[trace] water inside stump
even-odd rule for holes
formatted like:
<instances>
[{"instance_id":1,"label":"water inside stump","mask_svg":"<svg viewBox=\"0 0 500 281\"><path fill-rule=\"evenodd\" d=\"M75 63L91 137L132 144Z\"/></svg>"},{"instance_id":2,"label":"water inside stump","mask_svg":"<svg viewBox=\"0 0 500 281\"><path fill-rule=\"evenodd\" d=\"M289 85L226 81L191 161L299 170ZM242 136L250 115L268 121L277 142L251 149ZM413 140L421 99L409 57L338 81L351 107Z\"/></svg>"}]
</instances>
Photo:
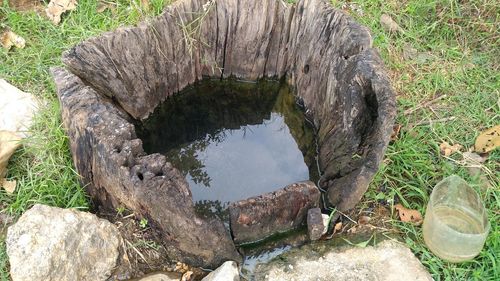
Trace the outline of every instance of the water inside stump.
<instances>
[{"instance_id":1,"label":"water inside stump","mask_svg":"<svg viewBox=\"0 0 500 281\"><path fill-rule=\"evenodd\" d=\"M306 119L292 92L286 84L275 81L260 81L256 83L242 82L231 80L204 80L170 97L146 120L136 127L138 136L143 140L144 148L147 153L161 153L185 176L189 184L197 210L203 213L222 213L229 203L279 189L297 181L318 179L315 138L314 129Z\"/></svg>"}]
</instances>

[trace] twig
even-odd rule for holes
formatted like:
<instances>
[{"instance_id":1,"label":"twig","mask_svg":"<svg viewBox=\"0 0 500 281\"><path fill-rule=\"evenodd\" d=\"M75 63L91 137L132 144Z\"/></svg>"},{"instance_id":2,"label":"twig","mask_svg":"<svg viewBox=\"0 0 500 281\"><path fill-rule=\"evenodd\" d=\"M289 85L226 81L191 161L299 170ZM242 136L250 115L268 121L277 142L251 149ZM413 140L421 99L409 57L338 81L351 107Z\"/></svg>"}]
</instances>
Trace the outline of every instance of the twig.
<instances>
[{"instance_id":1,"label":"twig","mask_svg":"<svg viewBox=\"0 0 500 281\"><path fill-rule=\"evenodd\" d=\"M443 118L440 119L430 120L421 121L415 124L414 126L428 125L430 124L444 122L455 120L457 118L454 116L451 117Z\"/></svg>"},{"instance_id":2,"label":"twig","mask_svg":"<svg viewBox=\"0 0 500 281\"><path fill-rule=\"evenodd\" d=\"M130 214L126 216L123 217L123 219L126 219L131 217L135 217L135 214L133 213L131 214Z\"/></svg>"},{"instance_id":3,"label":"twig","mask_svg":"<svg viewBox=\"0 0 500 281\"><path fill-rule=\"evenodd\" d=\"M150 266L148 262L140 251L132 244L127 240L125 240L128 245L143 259L146 264L148 264L148 266Z\"/></svg>"},{"instance_id":4,"label":"twig","mask_svg":"<svg viewBox=\"0 0 500 281\"><path fill-rule=\"evenodd\" d=\"M448 96L445 94L434 99L418 105L412 108L408 109L403 112L404 115L408 115L420 109L428 106Z\"/></svg>"},{"instance_id":5,"label":"twig","mask_svg":"<svg viewBox=\"0 0 500 281\"><path fill-rule=\"evenodd\" d=\"M352 222L357 225L358 223L345 214L338 210L336 210L336 211L348 219Z\"/></svg>"}]
</instances>

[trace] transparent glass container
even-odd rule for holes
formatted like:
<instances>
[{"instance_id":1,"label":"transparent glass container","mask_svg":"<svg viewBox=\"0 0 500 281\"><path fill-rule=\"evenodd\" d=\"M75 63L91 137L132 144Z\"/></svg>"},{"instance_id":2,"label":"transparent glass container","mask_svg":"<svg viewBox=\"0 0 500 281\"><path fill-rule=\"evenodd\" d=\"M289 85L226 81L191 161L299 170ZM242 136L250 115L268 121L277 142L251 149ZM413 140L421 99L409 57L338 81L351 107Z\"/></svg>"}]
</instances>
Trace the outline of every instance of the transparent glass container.
<instances>
[{"instance_id":1,"label":"transparent glass container","mask_svg":"<svg viewBox=\"0 0 500 281\"><path fill-rule=\"evenodd\" d=\"M479 254L484 244L490 228L486 210L481 199L475 190L468 185L468 183L458 176L453 175L444 179L435 186L432 192L425 215L423 227L423 236L426 244L433 253L444 260L451 262L460 262L472 259Z\"/></svg>"}]
</instances>

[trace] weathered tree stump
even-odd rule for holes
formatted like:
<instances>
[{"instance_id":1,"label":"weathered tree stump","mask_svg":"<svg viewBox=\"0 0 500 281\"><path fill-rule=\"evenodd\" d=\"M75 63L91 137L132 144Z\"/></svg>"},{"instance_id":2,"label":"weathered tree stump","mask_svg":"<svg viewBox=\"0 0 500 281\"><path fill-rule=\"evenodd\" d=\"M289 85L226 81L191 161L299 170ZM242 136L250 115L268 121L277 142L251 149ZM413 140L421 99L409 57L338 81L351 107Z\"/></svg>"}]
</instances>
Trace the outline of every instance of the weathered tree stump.
<instances>
[{"instance_id":1,"label":"weathered tree stump","mask_svg":"<svg viewBox=\"0 0 500 281\"><path fill-rule=\"evenodd\" d=\"M304 103L318 130L319 162L323 174L319 183L327 192L329 202L341 210L352 208L360 199L377 170L389 141L395 114L395 99L379 56L372 46L372 40L367 29L339 10L333 9L326 0L302 0L292 6L279 0L215 0L206 12L203 6L207 0L180 0L167 7L164 13L152 22L129 28L123 28L82 42L64 54L62 59L67 69L54 69L53 73L62 107L63 120L68 132L75 164L89 193L98 204L107 207L122 205L147 218L162 234L173 258L195 265L214 267L226 260L240 260L230 235L221 221L202 219L195 214L190 189L181 174L160 154L146 155L131 123L132 119L144 119L165 99L205 76L224 78L234 76L242 79L253 80L264 77L285 77Z\"/></svg>"}]
</instances>

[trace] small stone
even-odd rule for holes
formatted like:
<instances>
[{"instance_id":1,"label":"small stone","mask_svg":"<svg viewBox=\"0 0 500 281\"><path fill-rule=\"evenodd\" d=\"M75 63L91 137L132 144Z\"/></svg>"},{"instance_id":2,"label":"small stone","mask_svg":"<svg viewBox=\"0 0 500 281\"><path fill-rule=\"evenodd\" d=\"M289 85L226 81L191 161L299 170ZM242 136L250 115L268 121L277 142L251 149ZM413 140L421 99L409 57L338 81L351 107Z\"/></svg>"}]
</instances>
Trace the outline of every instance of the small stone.
<instances>
[{"instance_id":1,"label":"small stone","mask_svg":"<svg viewBox=\"0 0 500 281\"><path fill-rule=\"evenodd\" d=\"M209 274L204 278L203 277L202 281L239 281L240 279L239 275L239 271L237 263L233 261L227 261L224 263L218 268L214 271Z\"/></svg>"},{"instance_id":2,"label":"small stone","mask_svg":"<svg viewBox=\"0 0 500 281\"><path fill-rule=\"evenodd\" d=\"M171 272L164 272L160 273L156 273L145 276L138 280L139 281L178 281L182 278L182 274L181 273Z\"/></svg>"},{"instance_id":3,"label":"small stone","mask_svg":"<svg viewBox=\"0 0 500 281\"><path fill-rule=\"evenodd\" d=\"M431 55L428 53L422 52L424 53L420 53L416 56L416 60L415 58L417 64L424 64L433 59L432 55Z\"/></svg>"},{"instance_id":4,"label":"small stone","mask_svg":"<svg viewBox=\"0 0 500 281\"><path fill-rule=\"evenodd\" d=\"M416 58L418 54L418 50L414 48L410 45L409 44L405 44L403 47L403 58L406 60L412 60Z\"/></svg>"},{"instance_id":5,"label":"small stone","mask_svg":"<svg viewBox=\"0 0 500 281\"><path fill-rule=\"evenodd\" d=\"M317 240L326 232L327 228L320 208L313 208L308 210L307 217L308 235L311 240Z\"/></svg>"},{"instance_id":6,"label":"small stone","mask_svg":"<svg viewBox=\"0 0 500 281\"><path fill-rule=\"evenodd\" d=\"M89 213L40 205L36 205L21 216L17 223L8 228L6 243L10 266L10 273L13 281L20 281L83 280L107 280L117 266L120 253L120 248L123 242L117 228L109 222Z\"/></svg>"}]
</instances>

